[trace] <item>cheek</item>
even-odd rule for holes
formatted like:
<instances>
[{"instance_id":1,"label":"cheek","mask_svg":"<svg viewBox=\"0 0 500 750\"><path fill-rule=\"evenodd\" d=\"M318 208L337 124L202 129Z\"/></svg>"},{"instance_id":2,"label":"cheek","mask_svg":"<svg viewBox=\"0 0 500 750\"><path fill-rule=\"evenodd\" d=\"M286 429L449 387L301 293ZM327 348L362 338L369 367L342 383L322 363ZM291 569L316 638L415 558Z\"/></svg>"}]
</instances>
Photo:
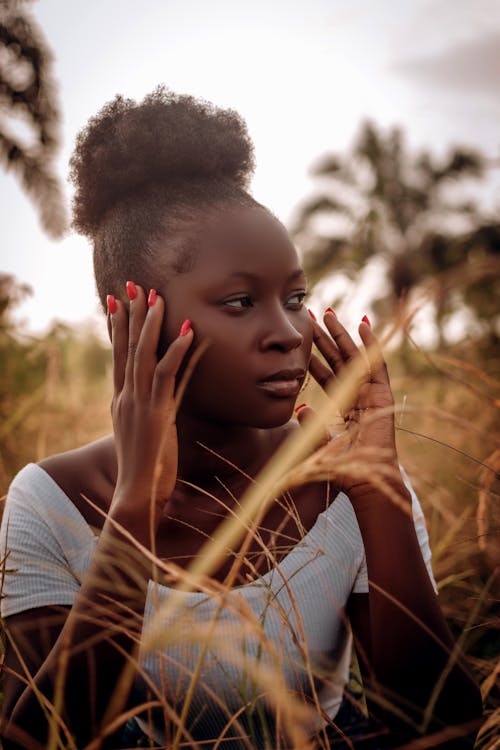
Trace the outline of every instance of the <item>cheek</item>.
<instances>
[{"instance_id":1,"label":"cheek","mask_svg":"<svg viewBox=\"0 0 500 750\"><path fill-rule=\"evenodd\" d=\"M302 358L305 366L308 367L311 356L313 343L313 325L308 313L306 309L300 314L300 318L296 321L295 326L302 336L302 342L300 346L300 349L302 353Z\"/></svg>"},{"instance_id":2,"label":"cheek","mask_svg":"<svg viewBox=\"0 0 500 750\"><path fill-rule=\"evenodd\" d=\"M170 318L164 321L160 334L157 352L158 354L158 358L161 358L166 352L171 343L178 337L181 326L186 318L186 316L178 319L173 320L171 315ZM197 337L195 332L195 342ZM196 328L194 325L194 329L196 333Z\"/></svg>"},{"instance_id":3,"label":"cheek","mask_svg":"<svg viewBox=\"0 0 500 750\"><path fill-rule=\"evenodd\" d=\"M215 419L221 416L228 417L243 408L243 403L248 397L248 390L252 381L249 363L249 356L252 344L240 329L236 336L230 326L226 328L223 336L219 327L212 327L209 320L198 322L194 318L193 323L194 337L192 352L200 351L200 357L191 375L186 394L186 407L201 415Z\"/></svg>"},{"instance_id":4,"label":"cheek","mask_svg":"<svg viewBox=\"0 0 500 750\"><path fill-rule=\"evenodd\" d=\"M248 369L245 365L248 354L247 349L240 338L237 342L221 340L210 335L210 332L202 331L195 335L193 345L193 351L199 350L200 358L196 366L193 376L204 392L219 390L223 388L231 388L233 383L237 389L237 383L248 376Z\"/></svg>"},{"instance_id":5,"label":"cheek","mask_svg":"<svg viewBox=\"0 0 500 750\"><path fill-rule=\"evenodd\" d=\"M191 373L186 394L190 406L197 410L205 411L205 407L228 400L233 403L237 396L238 390L245 375L245 369L242 369L248 355L248 345L244 343L240 335L236 340L228 333L227 337L221 338L220 333L210 325L210 321L204 321L194 318L192 322L194 334L193 342L189 352L196 361L195 367ZM189 354L182 368L182 373L189 368ZM169 341L172 334L167 330L164 335L165 344Z\"/></svg>"},{"instance_id":6,"label":"cheek","mask_svg":"<svg viewBox=\"0 0 500 750\"><path fill-rule=\"evenodd\" d=\"M187 386L183 401L182 409L193 416L217 422L227 422L240 421L242 409L246 400L246 388L242 394L242 373L238 371L232 359L228 358L224 352L207 349L202 355L191 374Z\"/></svg>"}]
</instances>

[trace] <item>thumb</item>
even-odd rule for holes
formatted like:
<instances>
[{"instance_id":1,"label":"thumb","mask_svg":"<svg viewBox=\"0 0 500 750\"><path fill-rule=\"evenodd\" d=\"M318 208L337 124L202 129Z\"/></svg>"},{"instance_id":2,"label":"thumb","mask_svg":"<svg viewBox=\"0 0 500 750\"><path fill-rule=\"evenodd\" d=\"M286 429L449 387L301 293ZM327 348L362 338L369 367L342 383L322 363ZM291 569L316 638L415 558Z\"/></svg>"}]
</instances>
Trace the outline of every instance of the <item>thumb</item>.
<instances>
[{"instance_id":1,"label":"thumb","mask_svg":"<svg viewBox=\"0 0 500 750\"><path fill-rule=\"evenodd\" d=\"M310 407L305 403L303 403L295 408L295 413L298 421L301 426L305 424L305 422L315 415L316 412ZM316 449L325 445L330 441L331 437L326 428L324 432L320 438L315 448Z\"/></svg>"}]
</instances>

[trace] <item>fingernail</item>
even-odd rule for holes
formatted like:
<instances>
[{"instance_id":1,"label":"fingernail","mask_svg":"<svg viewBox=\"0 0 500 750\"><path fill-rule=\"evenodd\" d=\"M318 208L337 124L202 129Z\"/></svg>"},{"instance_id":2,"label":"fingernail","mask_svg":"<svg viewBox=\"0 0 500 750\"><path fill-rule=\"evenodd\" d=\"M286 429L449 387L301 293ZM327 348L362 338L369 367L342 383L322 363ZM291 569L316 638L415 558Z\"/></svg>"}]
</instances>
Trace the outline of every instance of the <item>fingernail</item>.
<instances>
[{"instance_id":1,"label":"fingernail","mask_svg":"<svg viewBox=\"0 0 500 750\"><path fill-rule=\"evenodd\" d=\"M295 413L297 413L303 409L305 407L307 407L307 405L305 402L294 408Z\"/></svg>"},{"instance_id":2,"label":"fingernail","mask_svg":"<svg viewBox=\"0 0 500 750\"><path fill-rule=\"evenodd\" d=\"M311 317L313 321L316 321L316 318L313 312L308 307L308 312L310 317Z\"/></svg>"},{"instance_id":3,"label":"fingernail","mask_svg":"<svg viewBox=\"0 0 500 750\"><path fill-rule=\"evenodd\" d=\"M150 307L154 306L155 302L156 302L157 296L156 290L152 289L151 289L148 296L148 306Z\"/></svg>"},{"instance_id":4,"label":"fingernail","mask_svg":"<svg viewBox=\"0 0 500 750\"><path fill-rule=\"evenodd\" d=\"M111 315L115 313L117 309L117 304L114 295L108 294L106 300L107 298L107 305L108 311Z\"/></svg>"},{"instance_id":5,"label":"fingernail","mask_svg":"<svg viewBox=\"0 0 500 750\"><path fill-rule=\"evenodd\" d=\"M132 281L127 281L126 284L126 289L128 297L131 301L135 299L137 295L137 289L135 283Z\"/></svg>"},{"instance_id":6,"label":"fingernail","mask_svg":"<svg viewBox=\"0 0 500 750\"><path fill-rule=\"evenodd\" d=\"M365 314L362 318L362 322L363 322L370 327L371 327L371 324L369 319Z\"/></svg>"},{"instance_id":7,"label":"fingernail","mask_svg":"<svg viewBox=\"0 0 500 750\"><path fill-rule=\"evenodd\" d=\"M327 313L332 313L336 318L336 314L332 307L328 307L325 311L325 315Z\"/></svg>"},{"instance_id":8,"label":"fingernail","mask_svg":"<svg viewBox=\"0 0 500 750\"><path fill-rule=\"evenodd\" d=\"M180 328L179 335L181 336L185 336L191 329L191 321L187 318L182 324Z\"/></svg>"}]
</instances>

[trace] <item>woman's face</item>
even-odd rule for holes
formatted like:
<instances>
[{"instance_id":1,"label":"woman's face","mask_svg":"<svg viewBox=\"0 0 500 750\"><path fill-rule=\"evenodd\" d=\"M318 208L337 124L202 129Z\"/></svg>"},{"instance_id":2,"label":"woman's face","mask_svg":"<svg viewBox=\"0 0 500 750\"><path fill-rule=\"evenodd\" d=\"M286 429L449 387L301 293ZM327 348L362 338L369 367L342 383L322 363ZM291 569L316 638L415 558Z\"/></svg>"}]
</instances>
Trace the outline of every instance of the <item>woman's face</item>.
<instances>
[{"instance_id":1,"label":"woman's face","mask_svg":"<svg viewBox=\"0 0 500 750\"><path fill-rule=\"evenodd\" d=\"M208 220L200 235L200 242L194 267L190 271L172 278L157 288L166 301L165 340L172 341L184 319L190 318L195 336L193 348L203 342L207 347L192 374L180 410L193 416L216 423L268 427L284 424L291 416L297 395L306 375L312 344L312 324L303 301L306 288L306 280L295 249L284 227L265 210L258 208L238 208L219 213L214 219Z\"/></svg>"}]
</instances>

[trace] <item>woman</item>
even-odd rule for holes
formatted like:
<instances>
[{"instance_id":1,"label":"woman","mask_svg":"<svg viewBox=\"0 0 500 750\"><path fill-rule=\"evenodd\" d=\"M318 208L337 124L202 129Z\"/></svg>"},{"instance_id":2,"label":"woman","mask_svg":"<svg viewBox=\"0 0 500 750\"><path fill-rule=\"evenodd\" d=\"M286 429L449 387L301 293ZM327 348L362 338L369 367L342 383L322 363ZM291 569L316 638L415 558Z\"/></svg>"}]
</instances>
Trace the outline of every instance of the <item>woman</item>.
<instances>
[{"instance_id":1,"label":"woman","mask_svg":"<svg viewBox=\"0 0 500 750\"><path fill-rule=\"evenodd\" d=\"M238 115L160 88L139 104L116 97L81 132L72 161L75 226L93 241L97 289L107 309L114 363L113 436L25 468L12 483L3 520L2 545L7 561L2 604L7 636L3 730L4 748L44 747L58 736L72 738L75 747L125 747L133 744L238 748L300 746L294 729L282 724L286 709L276 704L285 691L304 714L297 722L312 735L309 747L340 743L347 703L339 710L349 657L349 624L357 644L370 711L385 729L384 743L395 746L412 737L439 732L442 741L473 734L481 709L479 691L459 661L448 658L454 646L438 603L429 563L427 536L417 502L401 475L396 453L390 384L379 352L346 414L350 450L381 450L391 477L387 493L366 474L304 484L276 498L258 519L258 527L219 557L210 582L198 581L178 612L165 612L161 630L168 642L159 649L138 654L142 629L172 596L172 589L228 516L234 515L246 490L297 426L291 415L308 370L324 388L361 354L330 308L324 316L325 331L305 309L306 280L295 250L283 226L245 191L253 163L252 145ZM378 352L367 318L358 327L363 343ZM446 677L426 715L431 694L443 671ZM298 419L307 421L312 411L302 408ZM313 340L324 359L311 354Z\"/></svg>"}]
</instances>

